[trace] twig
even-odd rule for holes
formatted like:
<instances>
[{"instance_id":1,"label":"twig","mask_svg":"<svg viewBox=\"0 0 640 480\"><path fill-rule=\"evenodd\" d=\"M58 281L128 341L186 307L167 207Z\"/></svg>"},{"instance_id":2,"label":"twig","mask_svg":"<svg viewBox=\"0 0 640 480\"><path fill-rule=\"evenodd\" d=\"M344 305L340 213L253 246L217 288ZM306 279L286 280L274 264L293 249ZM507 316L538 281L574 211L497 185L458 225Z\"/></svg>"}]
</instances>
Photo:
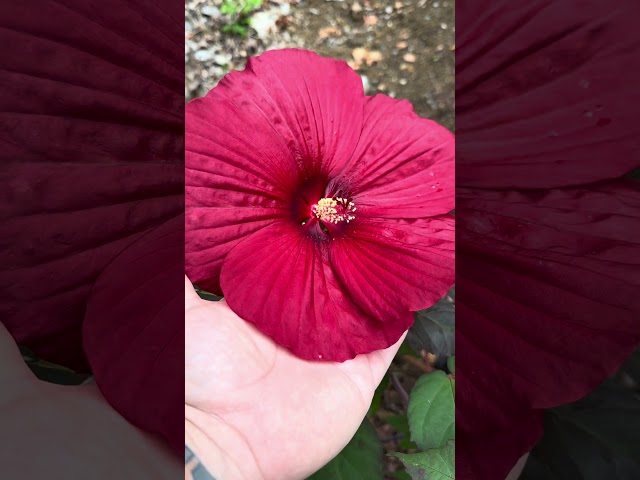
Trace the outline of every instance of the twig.
<instances>
[{"instance_id":1,"label":"twig","mask_svg":"<svg viewBox=\"0 0 640 480\"><path fill-rule=\"evenodd\" d=\"M409 400L409 396L399 380L395 372L391 372L390 376L395 388L398 392L405 408L408 407Z\"/></svg>"}]
</instances>

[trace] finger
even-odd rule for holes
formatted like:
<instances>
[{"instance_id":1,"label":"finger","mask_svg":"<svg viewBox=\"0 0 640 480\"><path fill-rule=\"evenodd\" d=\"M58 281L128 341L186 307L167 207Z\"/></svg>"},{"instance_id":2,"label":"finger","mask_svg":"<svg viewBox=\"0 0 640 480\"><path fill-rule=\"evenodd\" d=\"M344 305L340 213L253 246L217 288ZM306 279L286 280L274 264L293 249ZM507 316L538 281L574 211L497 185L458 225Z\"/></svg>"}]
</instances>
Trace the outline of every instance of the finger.
<instances>
[{"instance_id":1,"label":"finger","mask_svg":"<svg viewBox=\"0 0 640 480\"><path fill-rule=\"evenodd\" d=\"M14 339L10 333L6 329L4 324L0 323L0 383L8 380L21 378L22 379L30 378L31 379L35 378L26 364Z\"/></svg>"},{"instance_id":2,"label":"finger","mask_svg":"<svg viewBox=\"0 0 640 480\"><path fill-rule=\"evenodd\" d=\"M385 349L372 352L368 354L359 355L352 359L337 365L337 368L347 374L369 401L373 394L375 389L381 381L389 367L401 344L406 336L406 331L395 344Z\"/></svg>"},{"instance_id":3,"label":"finger","mask_svg":"<svg viewBox=\"0 0 640 480\"><path fill-rule=\"evenodd\" d=\"M505 480L517 480L520 476L524 468L529 455L529 453L522 456L513 468Z\"/></svg>"},{"instance_id":4,"label":"finger","mask_svg":"<svg viewBox=\"0 0 640 480\"><path fill-rule=\"evenodd\" d=\"M408 332L405 332L395 344L383 350L376 351L369 354L369 358L371 369L376 385L380 383L403 342Z\"/></svg>"},{"instance_id":5,"label":"finger","mask_svg":"<svg viewBox=\"0 0 640 480\"><path fill-rule=\"evenodd\" d=\"M185 274L185 310L189 309L195 306L200 302L200 298L191 282Z\"/></svg>"}]
</instances>

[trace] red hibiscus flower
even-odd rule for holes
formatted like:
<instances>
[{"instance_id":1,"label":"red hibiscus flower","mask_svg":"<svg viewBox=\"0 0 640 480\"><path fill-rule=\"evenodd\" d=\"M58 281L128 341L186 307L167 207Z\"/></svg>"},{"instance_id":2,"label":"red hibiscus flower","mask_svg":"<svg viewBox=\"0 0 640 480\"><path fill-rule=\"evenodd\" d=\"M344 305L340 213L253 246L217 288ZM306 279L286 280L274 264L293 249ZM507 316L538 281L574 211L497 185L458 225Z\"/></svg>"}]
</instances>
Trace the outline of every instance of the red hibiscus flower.
<instances>
[{"instance_id":1,"label":"red hibiscus flower","mask_svg":"<svg viewBox=\"0 0 640 480\"><path fill-rule=\"evenodd\" d=\"M454 207L454 137L447 129L415 115L410 104L383 96L365 97L359 76L344 63L302 50L271 51L249 61L245 71L231 73L205 97L191 102L186 107L186 273L200 288L224 295L232 310L302 358L343 361L393 344L413 322L413 311L433 305L454 283L454 221L450 213Z\"/></svg>"}]
</instances>

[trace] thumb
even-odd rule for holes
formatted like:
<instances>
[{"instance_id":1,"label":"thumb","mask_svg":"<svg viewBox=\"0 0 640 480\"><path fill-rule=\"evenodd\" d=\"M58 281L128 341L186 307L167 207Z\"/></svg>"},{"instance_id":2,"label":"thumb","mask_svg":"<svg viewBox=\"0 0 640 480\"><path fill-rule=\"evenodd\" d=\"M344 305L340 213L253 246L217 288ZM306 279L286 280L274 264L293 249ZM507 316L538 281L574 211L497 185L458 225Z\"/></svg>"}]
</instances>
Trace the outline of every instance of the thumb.
<instances>
[{"instance_id":1,"label":"thumb","mask_svg":"<svg viewBox=\"0 0 640 480\"><path fill-rule=\"evenodd\" d=\"M195 290L195 289L188 277L185 274L185 287L184 285L185 293L185 311L195 306L200 303L200 298Z\"/></svg>"},{"instance_id":2,"label":"thumb","mask_svg":"<svg viewBox=\"0 0 640 480\"><path fill-rule=\"evenodd\" d=\"M10 382L35 380L34 376L29 368L26 364L14 339L1 322L0 325L0 384L7 385L12 385L4 382Z\"/></svg>"}]
</instances>

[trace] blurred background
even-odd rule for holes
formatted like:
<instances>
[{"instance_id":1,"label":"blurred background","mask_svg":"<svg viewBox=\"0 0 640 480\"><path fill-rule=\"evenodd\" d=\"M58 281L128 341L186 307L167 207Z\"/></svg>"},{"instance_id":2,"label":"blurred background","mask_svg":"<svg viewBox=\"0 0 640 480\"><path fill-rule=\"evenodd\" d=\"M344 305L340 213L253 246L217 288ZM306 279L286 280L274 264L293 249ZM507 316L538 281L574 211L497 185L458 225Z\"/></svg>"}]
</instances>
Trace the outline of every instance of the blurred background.
<instances>
[{"instance_id":1,"label":"blurred background","mask_svg":"<svg viewBox=\"0 0 640 480\"><path fill-rule=\"evenodd\" d=\"M243 69L248 58L272 49L297 47L316 51L322 55L345 60L360 74L367 94L384 93L396 98L409 100L419 115L437 121L450 129L454 130L454 53L455 47L454 2L449 0L191 0L185 4L185 63L186 69L185 96L187 101L205 94L230 70Z\"/></svg>"}]
</instances>

